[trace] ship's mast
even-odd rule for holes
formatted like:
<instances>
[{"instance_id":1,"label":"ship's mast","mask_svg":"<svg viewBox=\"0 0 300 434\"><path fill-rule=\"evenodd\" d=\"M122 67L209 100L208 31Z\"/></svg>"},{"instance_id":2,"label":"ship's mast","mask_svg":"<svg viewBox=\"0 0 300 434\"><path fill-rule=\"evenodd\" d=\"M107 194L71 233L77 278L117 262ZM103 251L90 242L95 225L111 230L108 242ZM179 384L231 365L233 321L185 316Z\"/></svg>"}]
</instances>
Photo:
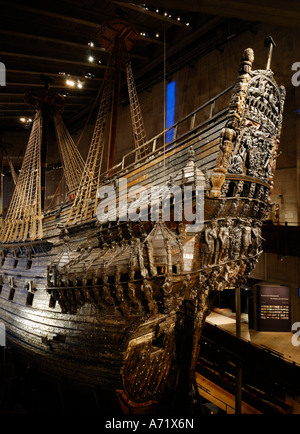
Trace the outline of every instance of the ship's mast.
<instances>
[{"instance_id":1,"label":"ship's mast","mask_svg":"<svg viewBox=\"0 0 300 434\"><path fill-rule=\"evenodd\" d=\"M43 238L43 212L45 196L45 186L47 147L48 135L48 124L49 116L59 110L64 106L64 98L50 89L48 84L53 80L42 75L45 85L45 89L41 92L32 91L25 95L25 101L36 111L21 168L9 206L7 213L0 230L0 241L4 243L19 241L34 240Z\"/></svg>"},{"instance_id":2,"label":"ship's mast","mask_svg":"<svg viewBox=\"0 0 300 434\"><path fill-rule=\"evenodd\" d=\"M138 33L134 27L128 23L122 20L115 20L103 25L102 25L98 35L98 39L101 46L107 50L105 51L112 53L114 68L114 78L110 124L108 148L107 170L110 170L114 166L117 128L118 111L120 95L121 75L121 71L124 60L125 54L131 50L138 37Z\"/></svg>"},{"instance_id":3,"label":"ship's mast","mask_svg":"<svg viewBox=\"0 0 300 434\"><path fill-rule=\"evenodd\" d=\"M112 108L111 117L109 138L108 147L108 153L107 170L111 169L114 165L115 161L115 151L116 143L117 123L118 115L119 99L121 79L121 69L123 54L123 40L118 38L117 39L115 49L115 77L113 90L112 101Z\"/></svg>"},{"instance_id":4,"label":"ship's mast","mask_svg":"<svg viewBox=\"0 0 300 434\"><path fill-rule=\"evenodd\" d=\"M8 161L8 163L10 167L11 173L14 183L15 184L16 184L17 176L7 151L7 146L8 148L9 144L2 141L2 137L0 137L0 224L2 224L3 217L4 211L5 213L6 206L4 206L3 201L4 196L3 193L3 165L4 153Z\"/></svg>"},{"instance_id":5,"label":"ship's mast","mask_svg":"<svg viewBox=\"0 0 300 434\"><path fill-rule=\"evenodd\" d=\"M49 129L50 109L50 105L45 101L41 106L41 112L43 121L42 122L42 129L41 152L41 199L42 209L46 208L45 207L46 183L47 159L48 141ZM49 84L53 82L52 78L42 74L40 78L44 83L44 91L47 96L49 89Z\"/></svg>"},{"instance_id":6,"label":"ship's mast","mask_svg":"<svg viewBox=\"0 0 300 434\"><path fill-rule=\"evenodd\" d=\"M129 23L121 19L116 19L101 25L98 35L99 43L110 55L102 86L101 96L98 113L92 138L81 179L75 198L67 220L67 224L74 224L94 217L96 213L98 202L97 192L101 182L104 147L107 151L107 170L106 175L112 176L114 171L117 128L118 110L120 97L121 75L123 64L127 62L126 69L130 108L134 142L136 153L136 159L147 156L145 129L130 65L126 57L138 38L138 31ZM109 127L108 145L106 141L106 126Z\"/></svg>"},{"instance_id":7,"label":"ship's mast","mask_svg":"<svg viewBox=\"0 0 300 434\"><path fill-rule=\"evenodd\" d=\"M265 39L264 43L266 48L267 48L268 52L267 57L266 70L270 70L272 57L273 52L273 48L277 47L272 37L270 36L269 36Z\"/></svg>"},{"instance_id":8,"label":"ship's mast","mask_svg":"<svg viewBox=\"0 0 300 434\"><path fill-rule=\"evenodd\" d=\"M48 143L49 127L50 117L54 115L56 112L64 107L65 102L63 97L50 89L50 84L54 82L51 77L41 74L40 78L44 83L44 88L42 92L37 93L32 91L25 95L25 101L34 109L40 111L42 117L41 146L41 205L42 211L45 207L46 185L47 157Z\"/></svg>"}]
</instances>

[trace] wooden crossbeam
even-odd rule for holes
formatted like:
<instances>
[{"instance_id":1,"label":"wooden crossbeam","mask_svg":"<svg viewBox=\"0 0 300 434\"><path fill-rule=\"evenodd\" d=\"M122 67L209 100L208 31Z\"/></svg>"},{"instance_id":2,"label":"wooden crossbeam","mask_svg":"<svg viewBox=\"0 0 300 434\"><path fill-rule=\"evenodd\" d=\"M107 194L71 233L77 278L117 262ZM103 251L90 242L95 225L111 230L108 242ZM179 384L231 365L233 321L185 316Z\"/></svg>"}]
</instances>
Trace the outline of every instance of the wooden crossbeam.
<instances>
[{"instance_id":1,"label":"wooden crossbeam","mask_svg":"<svg viewBox=\"0 0 300 434\"><path fill-rule=\"evenodd\" d=\"M146 5L162 8L188 11L193 12L209 14L217 16L230 17L257 22L257 21L292 28L300 28L300 10L298 0L288 0L284 1L278 0L230 0L225 2L224 0L188 0L184 1L178 0L149 0ZM118 0L118 4L127 5L127 0ZM140 3L138 0L130 0L130 3L136 5Z\"/></svg>"}]
</instances>

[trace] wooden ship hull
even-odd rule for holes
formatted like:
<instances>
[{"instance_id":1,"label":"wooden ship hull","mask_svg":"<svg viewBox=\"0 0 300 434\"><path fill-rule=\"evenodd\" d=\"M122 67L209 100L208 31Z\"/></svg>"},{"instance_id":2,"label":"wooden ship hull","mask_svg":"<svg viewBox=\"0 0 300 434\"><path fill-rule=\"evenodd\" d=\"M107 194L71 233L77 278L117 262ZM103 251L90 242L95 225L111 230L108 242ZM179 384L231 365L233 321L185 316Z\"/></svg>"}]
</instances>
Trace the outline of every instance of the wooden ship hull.
<instances>
[{"instance_id":1,"label":"wooden ship hull","mask_svg":"<svg viewBox=\"0 0 300 434\"><path fill-rule=\"evenodd\" d=\"M166 146L163 142L164 133L140 145L140 150L147 148L148 152L126 166L126 159L103 175L101 186L117 186L126 181L128 189L135 186L150 191L151 186L190 187L193 194L189 204L195 212L201 192L201 222L184 219L175 220L176 206L174 199L170 201L170 219L162 219L162 199L159 203L159 218L122 219L120 209L115 219L109 215L110 202L106 200L107 221L99 219L99 209L103 201L95 198L77 212L76 199L43 213L42 234L39 238L39 221L35 222L34 237L29 229L22 229L22 240L19 232L22 224L4 220L1 233L0 292L0 319L6 326L8 344L40 372L117 395L123 407L132 412L151 412L168 401L169 408L187 408L191 396L202 328L209 309L208 299L211 292L241 285L255 265L261 253L261 224L271 210L270 197L281 128L284 97L284 88L278 88L269 69L252 72L253 52L248 49L244 52L236 84L175 125L173 141ZM219 99L231 94L229 106L215 115L211 109ZM139 202L139 212L150 213L149 202ZM211 113L205 121L201 115L206 109Z\"/></svg>"}]
</instances>

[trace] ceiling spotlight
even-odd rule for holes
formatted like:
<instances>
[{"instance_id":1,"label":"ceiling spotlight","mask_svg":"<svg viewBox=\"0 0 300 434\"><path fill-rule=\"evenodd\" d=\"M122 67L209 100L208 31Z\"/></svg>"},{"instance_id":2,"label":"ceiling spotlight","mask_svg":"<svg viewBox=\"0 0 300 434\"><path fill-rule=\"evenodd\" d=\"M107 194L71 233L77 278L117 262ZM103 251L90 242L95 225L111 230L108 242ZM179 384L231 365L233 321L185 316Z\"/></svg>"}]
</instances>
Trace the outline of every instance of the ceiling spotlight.
<instances>
[{"instance_id":1,"label":"ceiling spotlight","mask_svg":"<svg viewBox=\"0 0 300 434\"><path fill-rule=\"evenodd\" d=\"M91 47L94 47L94 43L91 41L87 44Z\"/></svg>"},{"instance_id":2,"label":"ceiling spotlight","mask_svg":"<svg viewBox=\"0 0 300 434\"><path fill-rule=\"evenodd\" d=\"M93 62L94 61L94 57L90 55L88 58L89 63L90 62Z\"/></svg>"},{"instance_id":3,"label":"ceiling spotlight","mask_svg":"<svg viewBox=\"0 0 300 434\"><path fill-rule=\"evenodd\" d=\"M66 80L66 84L69 86L73 87L75 84L76 83L72 80Z\"/></svg>"},{"instance_id":4,"label":"ceiling spotlight","mask_svg":"<svg viewBox=\"0 0 300 434\"><path fill-rule=\"evenodd\" d=\"M156 13L159 13L159 9L156 9Z\"/></svg>"},{"instance_id":5,"label":"ceiling spotlight","mask_svg":"<svg viewBox=\"0 0 300 434\"><path fill-rule=\"evenodd\" d=\"M191 23L186 23L186 26L189 26L190 24Z\"/></svg>"},{"instance_id":6,"label":"ceiling spotlight","mask_svg":"<svg viewBox=\"0 0 300 434\"><path fill-rule=\"evenodd\" d=\"M81 82L79 80L77 83L77 87L81 89L83 86Z\"/></svg>"},{"instance_id":7,"label":"ceiling spotlight","mask_svg":"<svg viewBox=\"0 0 300 434\"><path fill-rule=\"evenodd\" d=\"M24 123L27 128L32 122L33 122L31 118L29 118L21 117L20 120L20 122Z\"/></svg>"},{"instance_id":8,"label":"ceiling spotlight","mask_svg":"<svg viewBox=\"0 0 300 434\"><path fill-rule=\"evenodd\" d=\"M87 78L91 79L95 78L95 75L89 72L85 74L85 78Z\"/></svg>"},{"instance_id":9,"label":"ceiling spotlight","mask_svg":"<svg viewBox=\"0 0 300 434\"><path fill-rule=\"evenodd\" d=\"M159 33L156 33L156 37L159 38L160 34L159 36Z\"/></svg>"}]
</instances>

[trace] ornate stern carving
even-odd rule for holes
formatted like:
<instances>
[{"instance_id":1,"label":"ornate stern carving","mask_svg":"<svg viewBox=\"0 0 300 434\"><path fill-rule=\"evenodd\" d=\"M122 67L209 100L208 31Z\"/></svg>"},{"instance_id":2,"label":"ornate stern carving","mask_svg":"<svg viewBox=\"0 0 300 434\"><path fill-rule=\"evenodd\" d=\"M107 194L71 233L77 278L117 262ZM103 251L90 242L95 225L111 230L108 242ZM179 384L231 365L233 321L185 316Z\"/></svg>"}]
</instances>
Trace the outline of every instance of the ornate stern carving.
<instances>
[{"instance_id":1,"label":"ornate stern carving","mask_svg":"<svg viewBox=\"0 0 300 434\"><path fill-rule=\"evenodd\" d=\"M213 171L211 179L212 187L210 193L210 198L217 198L221 196L221 190L225 180L225 174L228 169L228 162L235 139L243 111L247 93L248 83L251 77L251 71L254 58L254 53L251 48L247 48L243 53L239 70L239 76L235 85L229 109L228 120L225 127L222 132L219 155L218 156L217 165Z\"/></svg>"},{"instance_id":2,"label":"ornate stern carving","mask_svg":"<svg viewBox=\"0 0 300 434\"><path fill-rule=\"evenodd\" d=\"M240 69L240 75L235 86L229 109L228 120L221 136L220 149L216 166L212 174L211 180L212 186L210 193L210 198L219 198L223 192L223 186L228 179L243 182L246 177L265 185L269 193L273 187L273 180L282 125L282 116L285 97L285 90L284 86L278 87L273 77L273 73L270 69L270 52L266 70L258 70L251 72L252 63L254 58L252 49L247 49L244 53Z\"/></svg>"}]
</instances>

